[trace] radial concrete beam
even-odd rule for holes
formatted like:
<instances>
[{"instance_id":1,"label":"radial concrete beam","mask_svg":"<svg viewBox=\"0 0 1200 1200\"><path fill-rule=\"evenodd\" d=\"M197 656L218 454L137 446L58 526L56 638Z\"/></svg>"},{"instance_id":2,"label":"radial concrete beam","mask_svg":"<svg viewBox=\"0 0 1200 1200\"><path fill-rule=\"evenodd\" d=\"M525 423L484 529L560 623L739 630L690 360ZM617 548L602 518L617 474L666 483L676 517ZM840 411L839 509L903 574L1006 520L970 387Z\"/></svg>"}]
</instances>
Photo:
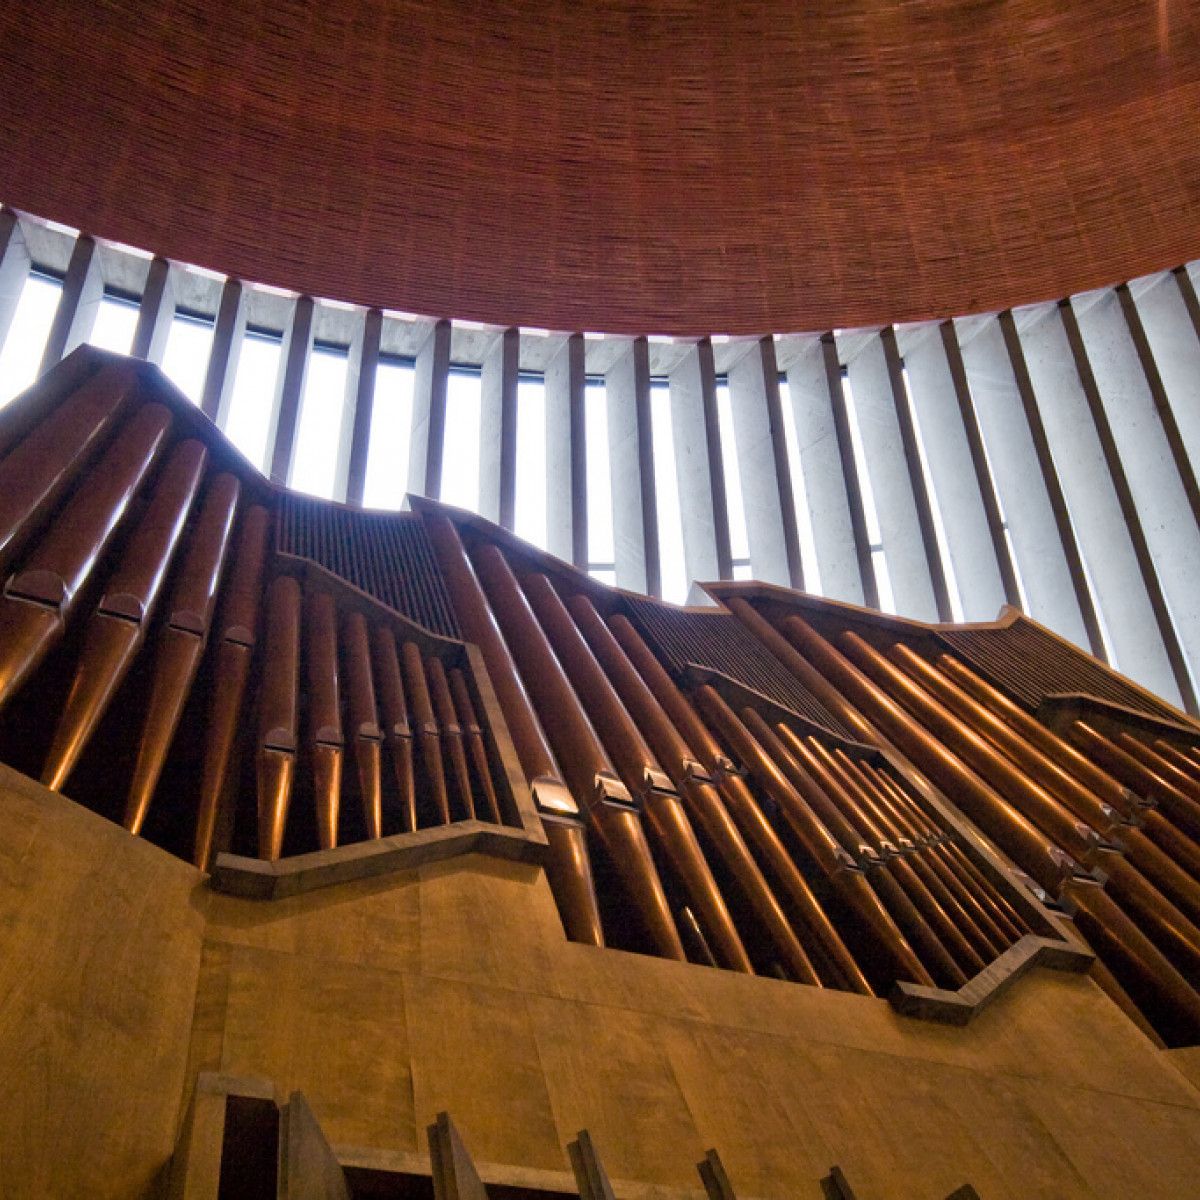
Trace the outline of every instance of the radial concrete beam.
<instances>
[{"instance_id":1,"label":"radial concrete beam","mask_svg":"<svg viewBox=\"0 0 1200 1200\"><path fill-rule=\"evenodd\" d=\"M347 471L346 496L349 503L361 506L364 500L370 436L373 417L375 390L382 329L382 311L373 307L365 314L360 337L351 349L348 389L352 380L353 392L352 421Z\"/></svg>"},{"instance_id":2,"label":"radial concrete beam","mask_svg":"<svg viewBox=\"0 0 1200 1200\"><path fill-rule=\"evenodd\" d=\"M520 334L516 328L510 328L494 339L483 358L481 378L480 477L480 514L512 531L515 521L518 371Z\"/></svg>"},{"instance_id":3,"label":"radial concrete beam","mask_svg":"<svg viewBox=\"0 0 1200 1200\"><path fill-rule=\"evenodd\" d=\"M274 409L268 439L271 480L288 485L291 481L300 414L313 338L314 301L309 296L301 296L296 301L284 336L282 352L283 367L277 386Z\"/></svg>"},{"instance_id":4,"label":"radial concrete beam","mask_svg":"<svg viewBox=\"0 0 1200 1200\"><path fill-rule=\"evenodd\" d=\"M416 355L410 443L410 456L407 487L409 491L435 499L440 498L447 397L451 327L448 320L438 320Z\"/></svg>"},{"instance_id":5,"label":"radial concrete beam","mask_svg":"<svg viewBox=\"0 0 1200 1200\"><path fill-rule=\"evenodd\" d=\"M61 296L51 325L39 371L42 375L89 338L103 294L103 283L96 243L89 235L81 234L76 240L63 282Z\"/></svg>"},{"instance_id":6,"label":"radial concrete beam","mask_svg":"<svg viewBox=\"0 0 1200 1200\"><path fill-rule=\"evenodd\" d=\"M588 560L586 423L585 418L585 350L583 334L572 334L548 361L544 373L546 425L547 547L551 553L581 568L586 568Z\"/></svg>"}]
</instances>

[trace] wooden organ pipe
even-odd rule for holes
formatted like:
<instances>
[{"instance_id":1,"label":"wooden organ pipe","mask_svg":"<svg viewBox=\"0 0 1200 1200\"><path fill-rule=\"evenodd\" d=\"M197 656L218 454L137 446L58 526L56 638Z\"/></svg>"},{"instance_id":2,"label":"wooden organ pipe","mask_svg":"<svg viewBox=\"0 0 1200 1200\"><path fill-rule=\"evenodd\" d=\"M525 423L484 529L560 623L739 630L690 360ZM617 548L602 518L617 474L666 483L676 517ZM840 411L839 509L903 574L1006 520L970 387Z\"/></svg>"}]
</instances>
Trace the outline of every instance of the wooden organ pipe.
<instances>
[{"instance_id":1,"label":"wooden organ pipe","mask_svg":"<svg viewBox=\"0 0 1200 1200\"><path fill-rule=\"evenodd\" d=\"M252 506L243 514L234 549L228 581L222 590L218 621L220 631L208 714L193 849L193 863L204 870L208 867L218 832L218 821L226 791L236 772L230 769L239 744L240 718L259 622L262 588L270 529L270 515L264 507ZM225 805L230 818L232 805Z\"/></svg>"},{"instance_id":2,"label":"wooden organ pipe","mask_svg":"<svg viewBox=\"0 0 1200 1200\"><path fill-rule=\"evenodd\" d=\"M344 744L340 710L336 608L332 594L322 590L313 590L306 597L304 617L308 750L312 771L317 838L319 849L332 849L338 845L341 786Z\"/></svg>"},{"instance_id":3,"label":"wooden organ pipe","mask_svg":"<svg viewBox=\"0 0 1200 1200\"><path fill-rule=\"evenodd\" d=\"M75 675L63 707L42 772L42 783L56 791L62 788L119 687L144 640L157 599L200 484L207 453L201 442L187 439L173 450L150 502L133 533L87 627Z\"/></svg>"},{"instance_id":4,"label":"wooden organ pipe","mask_svg":"<svg viewBox=\"0 0 1200 1200\"><path fill-rule=\"evenodd\" d=\"M1112 968L1122 986L1149 999L1149 1007L1163 1014L1165 1019L1154 1023L1163 1032L1171 1032L1168 1041L1194 1043L1200 1039L1200 996L1168 959L1106 893L1092 882L1073 878L1063 885L1062 895L1074 908L1073 919L1089 943Z\"/></svg>"},{"instance_id":5,"label":"wooden organ pipe","mask_svg":"<svg viewBox=\"0 0 1200 1200\"><path fill-rule=\"evenodd\" d=\"M551 847L547 871L564 924L572 940L600 947L604 942L587 844L587 833L532 704L508 646L455 526L443 513L425 513L424 522L466 638L479 647L522 768L530 784Z\"/></svg>"},{"instance_id":6,"label":"wooden organ pipe","mask_svg":"<svg viewBox=\"0 0 1200 1200\"><path fill-rule=\"evenodd\" d=\"M342 624L342 641L346 673L346 687L355 763L364 822L368 838L379 839L382 835L382 750L383 732L379 725L367 622L361 613L352 611L347 614Z\"/></svg>"},{"instance_id":7,"label":"wooden organ pipe","mask_svg":"<svg viewBox=\"0 0 1200 1200\"><path fill-rule=\"evenodd\" d=\"M0 573L6 573L30 534L40 526L77 475L102 446L135 389L136 375L128 365L104 366L43 419L0 460Z\"/></svg>"},{"instance_id":8,"label":"wooden organ pipe","mask_svg":"<svg viewBox=\"0 0 1200 1200\"><path fill-rule=\"evenodd\" d=\"M878 650L852 631L845 631L838 637L838 645L849 660L908 709L912 716L970 768L1015 805L1062 849L1077 859L1083 859L1101 839L1097 831L1076 817L1050 793L1000 754L983 738L939 703L926 689L899 670Z\"/></svg>"},{"instance_id":9,"label":"wooden organ pipe","mask_svg":"<svg viewBox=\"0 0 1200 1200\"><path fill-rule=\"evenodd\" d=\"M812 859L871 933L894 978L932 985L932 979L887 911L867 883L849 855L817 819L810 808L795 791L784 774L713 688L706 684L697 688L695 695L701 709L719 731L722 737L779 808L785 820Z\"/></svg>"},{"instance_id":10,"label":"wooden organ pipe","mask_svg":"<svg viewBox=\"0 0 1200 1200\"><path fill-rule=\"evenodd\" d=\"M87 581L164 443L171 421L170 412L159 404L144 406L123 428L94 469L90 470L76 492L19 569L5 584L0 610L0 706L6 703L60 638L83 585Z\"/></svg>"},{"instance_id":11,"label":"wooden organ pipe","mask_svg":"<svg viewBox=\"0 0 1200 1200\"><path fill-rule=\"evenodd\" d=\"M872 852L865 865L866 879L932 976L945 985L957 987L966 982L966 974L948 947L945 933L938 933L936 925L951 925L947 917L934 911L936 906L914 878L896 847L855 803L848 791L816 759L794 755L792 748L799 739L791 739L786 743L777 730L792 732L782 721L774 730L755 710L743 709L742 718L749 731L783 771L795 789L822 819L826 811L847 815L842 819L862 830ZM963 951L970 957L971 948L956 929L950 935L963 943Z\"/></svg>"},{"instance_id":12,"label":"wooden organ pipe","mask_svg":"<svg viewBox=\"0 0 1200 1200\"><path fill-rule=\"evenodd\" d=\"M719 797L708 774L668 716L586 595L578 594L568 599L567 607L606 674L687 805L690 817L699 825L714 853L719 856L786 971L800 982L819 985L819 977L737 827Z\"/></svg>"},{"instance_id":13,"label":"wooden organ pipe","mask_svg":"<svg viewBox=\"0 0 1200 1200\"><path fill-rule=\"evenodd\" d=\"M810 668L817 670L872 717L899 749L960 805L979 827L1018 862L1045 890L1055 894L1063 879L1075 869L1074 861L1054 844L1032 821L1016 810L902 708L895 700L801 619L793 614L784 620L785 631Z\"/></svg>"},{"instance_id":14,"label":"wooden organ pipe","mask_svg":"<svg viewBox=\"0 0 1200 1200\"><path fill-rule=\"evenodd\" d=\"M138 834L145 820L173 738L207 644L241 488L236 476L223 472L209 483L195 526L189 538L178 576L167 603L167 617L158 634L149 701L127 797L123 825Z\"/></svg>"},{"instance_id":15,"label":"wooden organ pipe","mask_svg":"<svg viewBox=\"0 0 1200 1200\"><path fill-rule=\"evenodd\" d=\"M420 747L425 782L430 791L438 819L443 826L451 823L448 793L444 771L438 725L435 717L423 660L419 646L415 642L407 641L402 645L401 656L406 692L411 702L417 741Z\"/></svg>"},{"instance_id":16,"label":"wooden organ pipe","mask_svg":"<svg viewBox=\"0 0 1200 1200\"><path fill-rule=\"evenodd\" d=\"M1138 796L1094 763L1064 738L1041 724L1006 695L952 655L940 654L935 664L943 674L988 711L998 714L1028 742L1048 758L1068 771L1105 804L1126 818L1132 817L1139 803Z\"/></svg>"},{"instance_id":17,"label":"wooden organ pipe","mask_svg":"<svg viewBox=\"0 0 1200 1200\"><path fill-rule=\"evenodd\" d=\"M736 824L786 898L797 924L812 937L816 950L824 962L825 982L867 995L875 995L873 989L763 811L723 750L629 621L623 615L614 615L608 622L610 630L670 720L700 757L701 764L709 771Z\"/></svg>"},{"instance_id":18,"label":"wooden organ pipe","mask_svg":"<svg viewBox=\"0 0 1200 1200\"><path fill-rule=\"evenodd\" d=\"M426 660L426 673L435 714L440 730L442 745L448 756L463 819L475 820L476 814L462 732L443 665L440 660L431 657Z\"/></svg>"},{"instance_id":19,"label":"wooden organ pipe","mask_svg":"<svg viewBox=\"0 0 1200 1200\"><path fill-rule=\"evenodd\" d=\"M418 827L412 730L402 674L394 636L390 630L381 624L372 628L371 638L375 676L378 682L385 740L393 766L400 806L401 832L414 832Z\"/></svg>"},{"instance_id":20,"label":"wooden organ pipe","mask_svg":"<svg viewBox=\"0 0 1200 1200\"><path fill-rule=\"evenodd\" d=\"M257 756L258 830L258 853L260 858L273 861L281 856L287 816L294 777L297 742L301 607L301 592L298 582L289 576L279 576L271 583L266 600L267 633L261 685L259 738Z\"/></svg>"},{"instance_id":21,"label":"wooden organ pipe","mask_svg":"<svg viewBox=\"0 0 1200 1200\"><path fill-rule=\"evenodd\" d=\"M608 802L604 796L628 794L614 791L617 782L606 753L502 553L495 546L481 545L475 550L474 561L481 580L558 757L565 766L568 785L577 804L584 809L591 830L601 839L660 955L683 961L685 953L638 817L634 810Z\"/></svg>"},{"instance_id":22,"label":"wooden organ pipe","mask_svg":"<svg viewBox=\"0 0 1200 1200\"><path fill-rule=\"evenodd\" d=\"M453 668L448 673L448 680L454 704L478 785L487 811L486 818L497 824L503 824L497 793L493 781L482 729L479 723L465 675L461 669Z\"/></svg>"},{"instance_id":23,"label":"wooden organ pipe","mask_svg":"<svg viewBox=\"0 0 1200 1200\"><path fill-rule=\"evenodd\" d=\"M682 805L671 784L549 579L541 573L530 573L522 582L530 605L630 794L640 798L644 820L688 897L693 911L702 923L705 940L725 968L753 974L751 963Z\"/></svg>"}]
</instances>

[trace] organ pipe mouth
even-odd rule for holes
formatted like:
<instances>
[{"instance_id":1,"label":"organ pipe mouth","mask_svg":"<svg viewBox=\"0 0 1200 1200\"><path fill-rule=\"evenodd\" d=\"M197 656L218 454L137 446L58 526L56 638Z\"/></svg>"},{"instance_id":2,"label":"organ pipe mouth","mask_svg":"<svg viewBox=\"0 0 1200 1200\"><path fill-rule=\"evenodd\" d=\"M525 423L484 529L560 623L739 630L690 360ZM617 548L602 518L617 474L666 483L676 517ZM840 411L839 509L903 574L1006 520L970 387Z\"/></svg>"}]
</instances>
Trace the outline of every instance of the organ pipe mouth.
<instances>
[{"instance_id":1,"label":"organ pipe mouth","mask_svg":"<svg viewBox=\"0 0 1200 1200\"><path fill-rule=\"evenodd\" d=\"M533 798L539 810L556 814L564 814L578 817L579 808L566 786L559 780L543 776L532 780L531 787Z\"/></svg>"}]
</instances>

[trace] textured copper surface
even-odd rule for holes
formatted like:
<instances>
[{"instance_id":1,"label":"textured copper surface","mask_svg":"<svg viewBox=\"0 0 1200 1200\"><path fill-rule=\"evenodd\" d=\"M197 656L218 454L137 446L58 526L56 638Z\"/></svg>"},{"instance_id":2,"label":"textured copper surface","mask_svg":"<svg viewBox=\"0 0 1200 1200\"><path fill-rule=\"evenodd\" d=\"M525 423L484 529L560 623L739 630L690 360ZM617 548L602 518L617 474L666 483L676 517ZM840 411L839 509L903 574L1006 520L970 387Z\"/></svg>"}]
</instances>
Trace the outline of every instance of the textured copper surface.
<instances>
[{"instance_id":1,"label":"textured copper surface","mask_svg":"<svg viewBox=\"0 0 1200 1200\"><path fill-rule=\"evenodd\" d=\"M0 111L5 112L0 197L18 207L244 278L383 307L511 324L633 332L758 332L850 326L992 309L1110 283L1200 254L1195 198L1200 188L1200 10L1176 0L905 2L720 5L701 0L470 4L353 0L333 5L152 4L14 0L0 11Z\"/></svg>"}]
</instances>

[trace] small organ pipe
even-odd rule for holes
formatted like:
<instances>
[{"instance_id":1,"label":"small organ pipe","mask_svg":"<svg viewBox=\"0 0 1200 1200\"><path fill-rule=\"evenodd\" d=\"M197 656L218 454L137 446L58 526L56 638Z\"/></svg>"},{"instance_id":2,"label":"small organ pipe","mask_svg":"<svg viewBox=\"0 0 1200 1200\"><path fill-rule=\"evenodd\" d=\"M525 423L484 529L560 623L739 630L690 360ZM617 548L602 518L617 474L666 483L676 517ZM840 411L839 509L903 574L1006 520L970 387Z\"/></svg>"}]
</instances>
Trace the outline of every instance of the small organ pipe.
<instances>
[{"instance_id":1,"label":"small organ pipe","mask_svg":"<svg viewBox=\"0 0 1200 1200\"><path fill-rule=\"evenodd\" d=\"M419 646L415 642L407 641L402 646L401 656L406 692L412 704L412 713L424 771L424 779L429 788L439 821L445 826L451 823L448 794L441 752L441 741L430 695L424 664Z\"/></svg>"},{"instance_id":2,"label":"small organ pipe","mask_svg":"<svg viewBox=\"0 0 1200 1200\"><path fill-rule=\"evenodd\" d=\"M289 576L278 576L271 585L266 600L267 628L261 687L259 737L257 759L258 809L258 857L273 861L281 856L295 767L298 717L298 683L300 650L301 596L299 584Z\"/></svg>"},{"instance_id":3,"label":"small organ pipe","mask_svg":"<svg viewBox=\"0 0 1200 1200\"><path fill-rule=\"evenodd\" d=\"M455 708L464 733L466 745L487 812L487 818L499 825L504 823L501 814L482 731L463 670L455 668L447 673Z\"/></svg>"},{"instance_id":4,"label":"small organ pipe","mask_svg":"<svg viewBox=\"0 0 1200 1200\"><path fill-rule=\"evenodd\" d=\"M399 797L402 832L412 832L418 828L412 731L402 674L394 636L384 625L375 625L372 631L373 662L379 689L385 739L392 762Z\"/></svg>"},{"instance_id":5,"label":"small organ pipe","mask_svg":"<svg viewBox=\"0 0 1200 1200\"><path fill-rule=\"evenodd\" d=\"M347 613L343 623L342 638L346 675L346 683L355 762L365 828L369 839L379 839L382 835L382 731L379 725L366 619L360 612Z\"/></svg>"},{"instance_id":6,"label":"small organ pipe","mask_svg":"<svg viewBox=\"0 0 1200 1200\"><path fill-rule=\"evenodd\" d=\"M222 587L218 621L219 637L206 732L192 861L202 869L207 869L213 849L221 803L233 773L230 768L238 745L241 713L259 621L262 587L270 530L270 515L266 509L258 505L248 508L241 519L227 583Z\"/></svg>"},{"instance_id":7,"label":"small organ pipe","mask_svg":"<svg viewBox=\"0 0 1200 1200\"><path fill-rule=\"evenodd\" d=\"M456 790L465 818L473 820L476 816L475 808L462 733L444 669L440 660L431 657L426 660L426 673L436 718L440 728L442 745L449 759Z\"/></svg>"}]
</instances>

